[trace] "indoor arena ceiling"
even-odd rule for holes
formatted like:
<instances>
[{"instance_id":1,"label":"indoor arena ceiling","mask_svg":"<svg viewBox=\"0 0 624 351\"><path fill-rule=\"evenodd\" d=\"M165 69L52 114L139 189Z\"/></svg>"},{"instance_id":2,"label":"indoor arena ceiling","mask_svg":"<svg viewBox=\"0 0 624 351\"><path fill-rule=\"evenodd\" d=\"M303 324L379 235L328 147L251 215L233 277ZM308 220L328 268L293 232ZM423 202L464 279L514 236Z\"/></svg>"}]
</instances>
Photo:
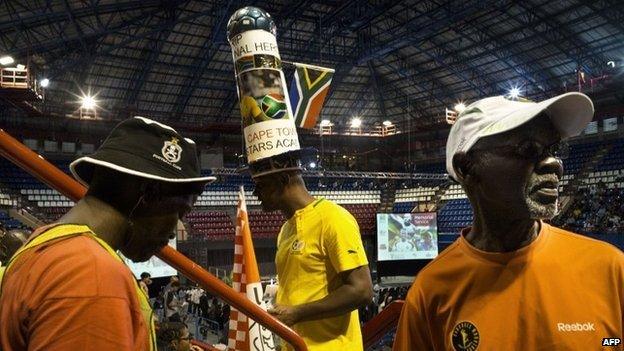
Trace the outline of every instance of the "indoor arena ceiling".
<instances>
[{"instance_id":1,"label":"indoor arena ceiling","mask_svg":"<svg viewBox=\"0 0 624 351\"><path fill-rule=\"evenodd\" d=\"M514 86L524 95L538 98L552 95L576 83L578 68L591 77L599 77L609 61L621 62L624 58L624 1L550 1L538 0L504 1L466 0L454 1L297 1L99 0L0 0L0 54L12 55L16 61L39 66L39 76L49 78L51 83L46 92L44 111L63 115L71 111L82 92L96 95L104 118L118 118L140 114L178 125L203 127L217 123L238 124L239 116L231 53L226 38L226 22L238 7L253 5L264 8L276 19L280 52L283 60L333 67L336 71L329 97L321 117L342 124L357 115L367 124L388 120L399 122L409 117L425 126L440 121L446 108L461 100L469 102L484 96L505 94Z\"/></svg>"}]
</instances>

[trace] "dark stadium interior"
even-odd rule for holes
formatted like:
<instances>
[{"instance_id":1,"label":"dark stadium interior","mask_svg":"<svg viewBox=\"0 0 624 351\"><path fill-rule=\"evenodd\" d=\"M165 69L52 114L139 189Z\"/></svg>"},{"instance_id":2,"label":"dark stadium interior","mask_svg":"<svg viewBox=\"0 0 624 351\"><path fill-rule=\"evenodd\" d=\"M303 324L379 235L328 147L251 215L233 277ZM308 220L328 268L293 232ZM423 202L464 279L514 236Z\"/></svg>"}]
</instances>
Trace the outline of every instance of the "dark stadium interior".
<instances>
[{"instance_id":1,"label":"dark stadium interior","mask_svg":"<svg viewBox=\"0 0 624 351\"><path fill-rule=\"evenodd\" d=\"M448 178L445 164L446 142L451 126L448 119L463 105L493 95L513 95L539 101L567 92L583 92L593 100L596 110L593 121L581 135L570 140L570 156L564 160L564 174L559 184L560 212L551 222L568 230L609 242L624 251L624 1L481 1L383 1L332 1L104 0L80 1L0 0L0 57L9 56L14 60L3 66L0 94L0 127L67 173L71 160L94 151L117 123L136 114L168 124L196 141L204 175L213 174L218 180L204 190L192 212L184 218L187 234L178 238L177 249L206 269L221 272L226 281L234 261L234 239L238 186L244 185L260 275L268 280L275 275L276 238L285 219L280 212L262 212L251 178L236 171L244 152L239 105L230 46L226 37L226 24L233 11L245 5L259 6L271 13L277 24L277 41L283 62L302 62L336 69L324 107L314 129L298 129L301 146L315 148L319 155L305 159L304 181L313 196L330 199L345 207L357 219L375 281L390 275L414 276L427 261L377 262L377 213L437 212L438 249L440 253L458 237L460 230L473 221L471 205L460 185ZM75 203L2 157L0 161L0 224L5 229L31 229L58 219ZM367 319L376 314L378 305L403 297L409 283L387 283L377 293L377 304L361 311ZM12 86L6 68L24 64L29 73L27 88ZM196 325L197 330L218 334L225 317L211 304L210 320L220 319L221 326ZM93 97L96 108L84 109L84 96ZM289 81L295 69L285 64L285 76ZM376 347L380 350L390 342L386 336Z\"/></svg>"}]
</instances>

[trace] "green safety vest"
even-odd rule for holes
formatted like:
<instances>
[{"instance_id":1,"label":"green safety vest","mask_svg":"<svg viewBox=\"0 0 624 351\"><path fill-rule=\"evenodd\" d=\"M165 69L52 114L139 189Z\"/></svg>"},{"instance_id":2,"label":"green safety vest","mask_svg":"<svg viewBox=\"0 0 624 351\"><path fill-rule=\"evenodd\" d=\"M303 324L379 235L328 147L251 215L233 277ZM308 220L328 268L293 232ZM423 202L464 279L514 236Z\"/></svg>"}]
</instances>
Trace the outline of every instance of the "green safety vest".
<instances>
[{"instance_id":1,"label":"green safety vest","mask_svg":"<svg viewBox=\"0 0 624 351\"><path fill-rule=\"evenodd\" d=\"M62 224L44 230L44 232L30 240L15 253L4 267L0 267L0 297L2 293L3 282L5 275L11 267L12 263L16 261L19 256L26 251L50 241L61 240L77 236L86 236L96 241L101 246L113 257L118 261L123 263L121 257L104 241L97 236L88 226L82 225L67 225ZM156 337L153 311L149 303L148 297L135 280L135 288L143 317L149 329L150 342L149 343L150 351L156 351Z\"/></svg>"}]
</instances>

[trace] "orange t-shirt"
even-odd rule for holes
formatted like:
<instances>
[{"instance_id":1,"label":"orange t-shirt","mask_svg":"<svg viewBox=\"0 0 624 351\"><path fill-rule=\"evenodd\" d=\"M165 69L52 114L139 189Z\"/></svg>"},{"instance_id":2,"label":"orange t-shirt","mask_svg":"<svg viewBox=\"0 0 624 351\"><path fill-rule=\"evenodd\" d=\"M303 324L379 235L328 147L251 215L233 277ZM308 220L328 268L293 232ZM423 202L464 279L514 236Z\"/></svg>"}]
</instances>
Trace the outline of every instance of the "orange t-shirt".
<instances>
[{"instance_id":1,"label":"orange t-shirt","mask_svg":"<svg viewBox=\"0 0 624 351\"><path fill-rule=\"evenodd\" d=\"M136 294L135 281L129 268L115 259L93 239L82 235L45 243L25 252L13 263L4 280L0 300L0 351L46 351L91 350L95 351L128 350L149 350L149 333Z\"/></svg>"},{"instance_id":2,"label":"orange t-shirt","mask_svg":"<svg viewBox=\"0 0 624 351\"><path fill-rule=\"evenodd\" d=\"M603 346L603 338L623 338L624 274L624 253L609 244L562 230L543 223L539 235L530 245L511 253L492 253L480 251L469 244L464 237L468 229L463 230L462 236L418 274L407 296L394 343L393 351L438 350L468 350L622 350L622 346Z\"/></svg>"}]
</instances>

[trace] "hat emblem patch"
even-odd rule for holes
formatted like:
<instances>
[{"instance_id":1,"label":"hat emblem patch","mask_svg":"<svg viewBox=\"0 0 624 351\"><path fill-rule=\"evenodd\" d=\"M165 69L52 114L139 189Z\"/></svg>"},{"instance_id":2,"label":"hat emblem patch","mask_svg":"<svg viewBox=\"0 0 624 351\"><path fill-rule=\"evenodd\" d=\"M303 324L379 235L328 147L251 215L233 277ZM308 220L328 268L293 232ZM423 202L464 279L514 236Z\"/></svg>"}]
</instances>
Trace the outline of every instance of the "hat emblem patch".
<instances>
[{"instance_id":1,"label":"hat emblem patch","mask_svg":"<svg viewBox=\"0 0 624 351\"><path fill-rule=\"evenodd\" d=\"M182 152L182 147L178 143L179 139L172 137L170 141L165 141L162 150L162 154L164 158L168 161L172 163L176 163L180 161Z\"/></svg>"}]
</instances>

